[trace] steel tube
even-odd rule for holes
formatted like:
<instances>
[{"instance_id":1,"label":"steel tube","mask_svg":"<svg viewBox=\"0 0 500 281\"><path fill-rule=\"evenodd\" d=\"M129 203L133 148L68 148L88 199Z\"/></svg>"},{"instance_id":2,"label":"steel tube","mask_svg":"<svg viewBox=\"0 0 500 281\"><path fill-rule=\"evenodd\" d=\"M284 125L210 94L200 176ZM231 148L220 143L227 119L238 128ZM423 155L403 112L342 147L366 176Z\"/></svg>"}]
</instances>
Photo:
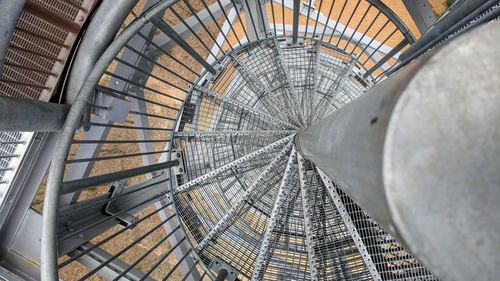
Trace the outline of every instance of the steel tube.
<instances>
[{"instance_id":1,"label":"steel tube","mask_svg":"<svg viewBox=\"0 0 500 281\"><path fill-rule=\"evenodd\" d=\"M385 81L373 87L363 96L311 127L297 134L295 141L298 151L323 171L394 236L402 242L442 280L492 280L500 276L498 246L500 242L500 223L498 215L500 211L500 151L499 144L500 97L498 90L500 83L500 55L494 47L500 38L500 23L485 26L456 39L439 51L428 55L410 64Z\"/></svg>"},{"instance_id":2,"label":"steel tube","mask_svg":"<svg viewBox=\"0 0 500 281\"><path fill-rule=\"evenodd\" d=\"M79 46L78 51L74 60L69 78L65 96L66 103L70 104L74 101L79 90L98 58L111 42L131 10L137 2L133 0L104 0L99 6L88 27Z\"/></svg>"},{"instance_id":3,"label":"steel tube","mask_svg":"<svg viewBox=\"0 0 500 281\"><path fill-rule=\"evenodd\" d=\"M65 120L69 110L69 106L59 104L42 102L38 101L21 99L6 97L0 97L0 131L7 131L28 132L32 131L43 132L56 132L61 131Z\"/></svg>"}]
</instances>

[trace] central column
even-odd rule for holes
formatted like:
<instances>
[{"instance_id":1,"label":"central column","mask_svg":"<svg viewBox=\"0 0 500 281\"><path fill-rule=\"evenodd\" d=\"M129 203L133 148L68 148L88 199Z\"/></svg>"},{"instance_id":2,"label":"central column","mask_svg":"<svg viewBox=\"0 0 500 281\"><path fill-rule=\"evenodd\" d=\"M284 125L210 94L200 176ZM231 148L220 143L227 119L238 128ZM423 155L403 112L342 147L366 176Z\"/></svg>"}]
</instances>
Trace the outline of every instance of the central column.
<instances>
[{"instance_id":1,"label":"central column","mask_svg":"<svg viewBox=\"0 0 500 281\"><path fill-rule=\"evenodd\" d=\"M500 54L495 47L500 39L500 24L496 23L474 30L451 42L440 50L409 65L388 79L372 88L364 95L296 136L297 150L324 172L395 237L401 241L442 280L493 280L499 277L500 213Z\"/></svg>"}]
</instances>

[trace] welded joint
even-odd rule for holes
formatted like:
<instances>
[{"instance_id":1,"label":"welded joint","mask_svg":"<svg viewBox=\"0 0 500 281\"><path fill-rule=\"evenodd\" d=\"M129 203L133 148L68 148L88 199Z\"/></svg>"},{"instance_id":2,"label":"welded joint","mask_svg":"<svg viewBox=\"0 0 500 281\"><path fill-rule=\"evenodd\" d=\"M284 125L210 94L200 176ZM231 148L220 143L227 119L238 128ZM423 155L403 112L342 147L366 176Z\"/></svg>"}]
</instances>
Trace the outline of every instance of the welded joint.
<instances>
[{"instance_id":1,"label":"welded joint","mask_svg":"<svg viewBox=\"0 0 500 281\"><path fill-rule=\"evenodd\" d=\"M318 168L316 168L325 186L327 191L336 207L350 234L364 262L374 281L382 281L382 278L377 270L373 261L365 246L363 241L356 228L339 195L336 190L335 186L329 177Z\"/></svg>"}]
</instances>

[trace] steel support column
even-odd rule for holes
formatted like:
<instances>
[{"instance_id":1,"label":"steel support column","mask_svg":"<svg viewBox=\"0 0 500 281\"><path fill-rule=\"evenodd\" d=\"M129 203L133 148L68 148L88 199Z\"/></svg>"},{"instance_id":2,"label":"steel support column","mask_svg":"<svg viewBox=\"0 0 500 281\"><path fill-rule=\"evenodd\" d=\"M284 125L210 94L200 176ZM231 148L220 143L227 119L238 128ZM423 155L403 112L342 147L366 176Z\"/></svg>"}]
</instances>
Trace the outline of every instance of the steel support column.
<instances>
[{"instance_id":1,"label":"steel support column","mask_svg":"<svg viewBox=\"0 0 500 281\"><path fill-rule=\"evenodd\" d=\"M8 131L29 132L33 131L40 132L56 132L61 130L70 107L66 105L29 100L6 97L0 97L0 131Z\"/></svg>"},{"instance_id":2,"label":"steel support column","mask_svg":"<svg viewBox=\"0 0 500 281\"><path fill-rule=\"evenodd\" d=\"M425 57L409 65L388 79L370 89L368 93L311 127L299 133L295 140L298 149L305 158L311 160L394 236L399 238L408 248L442 280L491 280L500 275L498 248L500 244L500 222L498 218L500 211L500 149L499 144L500 97L498 90L500 83L500 55L494 47L500 38L500 23L491 24L460 37L436 53Z\"/></svg>"}]
</instances>

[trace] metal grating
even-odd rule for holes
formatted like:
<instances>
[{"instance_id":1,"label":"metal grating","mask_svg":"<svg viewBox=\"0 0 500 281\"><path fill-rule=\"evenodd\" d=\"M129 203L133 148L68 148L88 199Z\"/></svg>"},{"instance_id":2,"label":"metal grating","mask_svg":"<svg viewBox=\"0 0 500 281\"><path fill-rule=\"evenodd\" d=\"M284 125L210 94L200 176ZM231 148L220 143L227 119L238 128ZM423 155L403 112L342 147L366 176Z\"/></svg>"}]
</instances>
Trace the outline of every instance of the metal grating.
<instances>
[{"instance_id":1,"label":"metal grating","mask_svg":"<svg viewBox=\"0 0 500 281\"><path fill-rule=\"evenodd\" d=\"M100 78L92 81L97 87L82 94L86 98L78 117L84 118L83 126L67 137L70 144L64 163L56 163L56 168L65 172L64 180L48 188L58 188L63 207L54 206L59 216L57 239L61 259L53 262L60 275L82 280L99 276L115 281L123 277L141 280L165 280L172 278L183 280L215 279L218 273L216 263L227 265L232 276L242 280L379 280L377 271L384 280L393 280L381 270L379 259L367 260L343 215L312 164L301 162L293 148L293 139L295 132L318 121L361 95L373 84L372 78L382 76L396 64L400 49L390 53L393 48L410 44L414 38L401 21L379 1L358 1L346 8L347 1L315 1L315 5L302 4L294 8L293 1L226 1L158 1L166 9L157 15L146 9L149 21L132 32L125 42L115 41L116 55ZM94 261L97 251L104 251L108 255ZM71 265L83 270L72 275Z\"/></svg>"},{"instance_id":2,"label":"metal grating","mask_svg":"<svg viewBox=\"0 0 500 281\"><path fill-rule=\"evenodd\" d=\"M21 137L22 137L21 133L16 132L12 133L1 132L0 135L0 184L9 184L4 177L6 172L11 170L14 168L9 166L12 157L18 157L20 156L15 154L16 146L22 142Z\"/></svg>"}]
</instances>

